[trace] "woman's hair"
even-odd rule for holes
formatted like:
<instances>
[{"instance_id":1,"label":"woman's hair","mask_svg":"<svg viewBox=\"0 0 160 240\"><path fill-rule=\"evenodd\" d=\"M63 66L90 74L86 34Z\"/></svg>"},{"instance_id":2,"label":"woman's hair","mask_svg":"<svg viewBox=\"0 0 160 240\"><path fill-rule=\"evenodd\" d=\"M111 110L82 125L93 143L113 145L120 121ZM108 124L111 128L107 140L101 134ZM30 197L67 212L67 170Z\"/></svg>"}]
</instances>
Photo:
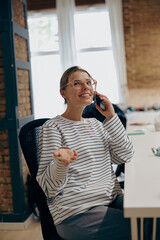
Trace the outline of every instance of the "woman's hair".
<instances>
[{"instance_id":1,"label":"woman's hair","mask_svg":"<svg viewBox=\"0 0 160 240\"><path fill-rule=\"evenodd\" d=\"M86 70L81 68L82 67L77 66L73 66L73 67L68 68L63 74L60 80L60 89L65 90L66 85L68 82L69 77L73 72L80 71L85 72L90 76L88 77L92 78L91 76Z\"/></svg>"},{"instance_id":2,"label":"woman's hair","mask_svg":"<svg viewBox=\"0 0 160 240\"><path fill-rule=\"evenodd\" d=\"M92 78L90 74L84 69L80 68L82 67L77 66L73 66L73 67L68 68L63 74L60 80L60 89L65 90L66 84L68 83L69 77L73 72L80 71L85 72L90 76L88 77ZM66 99L65 98L65 103L67 103Z\"/></svg>"}]
</instances>

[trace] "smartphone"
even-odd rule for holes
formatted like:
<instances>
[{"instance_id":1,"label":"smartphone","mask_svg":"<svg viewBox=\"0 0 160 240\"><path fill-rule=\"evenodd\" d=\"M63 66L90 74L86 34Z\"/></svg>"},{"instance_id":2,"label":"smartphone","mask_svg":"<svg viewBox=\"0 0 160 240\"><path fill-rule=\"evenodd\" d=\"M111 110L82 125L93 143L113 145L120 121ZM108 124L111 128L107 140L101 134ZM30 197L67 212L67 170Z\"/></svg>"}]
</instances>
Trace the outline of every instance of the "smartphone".
<instances>
[{"instance_id":1,"label":"smartphone","mask_svg":"<svg viewBox=\"0 0 160 240\"><path fill-rule=\"evenodd\" d=\"M104 112L106 110L105 106L105 102L102 100L100 98L97 94L95 94L94 99L93 99L96 105L97 103L98 107L99 105L100 107Z\"/></svg>"}]
</instances>

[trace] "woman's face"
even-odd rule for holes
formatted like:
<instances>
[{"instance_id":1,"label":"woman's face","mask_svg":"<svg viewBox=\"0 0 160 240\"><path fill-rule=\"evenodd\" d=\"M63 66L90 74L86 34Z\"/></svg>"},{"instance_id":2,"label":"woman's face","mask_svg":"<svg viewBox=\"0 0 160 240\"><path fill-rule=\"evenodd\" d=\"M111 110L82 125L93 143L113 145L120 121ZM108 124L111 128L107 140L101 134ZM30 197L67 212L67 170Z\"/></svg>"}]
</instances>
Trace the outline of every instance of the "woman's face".
<instances>
[{"instance_id":1,"label":"woman's face","mask_svg":"<svg viewBox=\"0 0 160 240\"><path fill-rule=\"evenodd\" d=\"M69 76L68 83L66 86L65 90L61 90L61 94L67 101L67 105L75 105L76 107L80 106L81 107L91 104L91 103L93 99L94 90L92 86L89 84L91 79L89 75L85 72L81 71L78 71L74 72ZM80 82L81 84L78 83Z\"/></svg>"}]
</instances>

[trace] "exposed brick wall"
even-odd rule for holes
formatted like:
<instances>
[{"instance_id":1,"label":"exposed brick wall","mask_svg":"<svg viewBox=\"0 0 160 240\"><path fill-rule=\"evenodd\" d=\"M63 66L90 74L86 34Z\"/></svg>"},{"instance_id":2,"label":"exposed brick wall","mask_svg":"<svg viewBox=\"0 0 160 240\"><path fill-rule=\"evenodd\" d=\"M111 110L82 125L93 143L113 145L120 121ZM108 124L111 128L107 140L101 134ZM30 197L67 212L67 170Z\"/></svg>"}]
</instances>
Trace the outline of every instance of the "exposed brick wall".
<instances>
[{"instance_id":1,"label":"exposed brick wall","mask_svg":"<svg viewBox=\"0 0 160 240\"><path fill-rule=\"evenodd\" d=\"M8 131L6 130L0 130L0 211L1 213L8 212L13 212L13 208L12 193L11 177L10 164L9 150L8 143Z\"/></svg>"},{"instance_id":2,"label":"exposed brick wall","mask_svg":"<svg viewBox=\"0 0 160 240\"><path fill-rule=\"evenodd\" d=\"M8 131L6 130L0 130L0 211L1 213L8 212L13 212L12 190L11 180L10 161L9 153L8 138ZM2 48L1 35L0 37L0 119L5 119L6 117L6 104L5 91L4 76L3 63Z\"/></svg>"},{"instance_id":3,"label":"exposed brick wall","mask_svg":"<svg viewBox=\"0 0 160 240\"><path fill-rule=\"evenodd\" d=\"M17 35L16 33L15 35L15 41L16 59L22 61L28 61L28 54L27 43L26 39L22 38L22 37Z\"/></svg>"},{"instance_id":4,"label":"exposed brick wall","mask_svg":"<svg viewBox=\"0 0 160 240\"><path fill-rule=\"evenodd\" d=\"M31 108L30 97L29 80L29 74L28 70L18 69L17 73L18 75L18 87L19 103L19 116L22 117L28 116L31 115Z\"/></svg>"},{"instance_id":5,"label":"exposed brick wall","mask_svg":"<svg viewBox=\"0 0 160 240\"><path fill-rule=\"evenodd\" d=\"M14 13L13 17L13 21L18 24L24 28L26 28L26 24L24 23L26 23L24 13L24 3L23 5L22 1L18 0L12 0L13 11Z\"/></svg>"},{"instance_id":6,"label":"exposed brick wall","mask_svg":"<svg viewBox=\"0 0 160 240\"><path fill-rule=\"evenodd\" d=\"M152 108L154 104L155 105L160 105L160 88L149 88L151 89L143 88L135 88L133 89L129 89L128 105L130 106L131 105L135 107L141 108L142 107L147 106Z\"/></svg>"},{"instance_id":7,"label":"exposed brick wall","mask_svg":"<svg viewBox=\"0 0 160 240\"><path fill-rule=\"evenodd\" d=\"M144 105L151 105L155 103L160 103L160 38L160 0L123 0L123 9L125 41L125 45L127 66L127 78L129 90L129 104L133 104L133 105L138 107Z\"/></svg>"},{"instance_id":8,"label":"exposed brick wall","mask_svg":"<svg viewBox=\"0 0 160 240\"><path fill-rule=\"evenodd\" d=\"M8 140L8 131L6 130L0 130L0 213L9 212L13 212L12 192L11 178L10 163L9 151ZM2 47L1 34L0 36L0 118L1 120L6 118L6 103L5 92L4 75L3 62Z\"/></svg>"},{"instance_id":9,"label":"exposed brick wall","mask_svg":"<svg viewBox=\"0 0 160 240\"><path fill-rule=\"evenodd\" d=\"M25 117L31 115L31 106L30 93L29 76L29 72L26 70L22 69L18 69L17 73L18 77L18 87L19 107L19 117ZM28 53L27 40L20 36L16 34L15 35L15 50L16 58L17 60L26 62L29 60L28 57ZM13 18L15 22L25 28L25 22L24 7L22 2L20 1L22 0L13 0Z\"/></svg>"},{"instance_id":10,"label":"exposed brick wall","mask_svg":"<svg viewBox=\"0 0 160 240\"><path fill-rule=\"evenodd\" d=\"M5 129L0 131L0 213L13 213L12 185L11 178L10 158L8 138L9 132L10 130ZM19 118L31 115L30 89L29 82L29 74L28 70L21 69L17 69L17 73L18 79L13 81L16 81L18 86L19 108ZM0 119L7 120L6 107L6 100L5 91L4 74L5 76L3 62L2 44L1 33L0 35ZM28 52L26 39L21 37L16 34L14 37L15 41L15 51L16 59L20 61L24 61L24 62L28 61ZM25 27L24 5L21 0L12 0L13 12L13 20L23 28ZM24 197L26 201L27 206L27 181L28 169L22 154L22 166L24 186Z\"/></svg>"},{"instance_id":11,"label":"exposed brick wall","mask_svg":"<svg viewBox=\"0 0 160 240\"><path fill-rule=\"evenodd\" d=\"M19 109L19 117L21 118L32 115L31 114L31 106L30 93L29 74L28 70L22 69L17 69L17 74L18 80L17 78L18 88ZM20 36L16 34L14 39L15 41L15 52L16 58L17 60L26 62L30 59L28 59L28 55L27 40ZM20 25L21 27L26 28L26 24L24 12L24 5L22 1L20 0L13 0L13 18L14 22ZM21 154L22 164L23 178L24 186L24 190L26 205L28 205L27 198L27 182L28 168L24 159L24 157L22 153Z\"/></svg>"}]
</instances>

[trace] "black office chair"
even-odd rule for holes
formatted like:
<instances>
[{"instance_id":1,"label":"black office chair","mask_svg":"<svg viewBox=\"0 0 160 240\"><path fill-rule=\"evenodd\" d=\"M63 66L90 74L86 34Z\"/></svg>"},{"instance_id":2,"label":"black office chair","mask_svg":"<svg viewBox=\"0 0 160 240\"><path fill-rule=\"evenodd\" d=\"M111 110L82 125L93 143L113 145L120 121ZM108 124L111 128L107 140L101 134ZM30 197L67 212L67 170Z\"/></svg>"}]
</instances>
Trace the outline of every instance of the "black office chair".
<instances>
[{"instance_id":1,"label":"black office chair","mask_svg":"<svg viewBox=\"0 0 160 240\"><path fill-rule=\"evenodd\" d=\"M19 135L20 144L27 164L30 172L29 181L29 200L31 208L34 213L34 204L35 204L39 211L41 224L42 233L44 240L62 240L58 235L58 234L54 225L54 223L46 202L46 197L43 191L37 182L36 179L40 157L39 156L39 135L42 125L49 119L47 118L42 118L44 119L40 119L34 120L24 125L21 129ZM86 114L83 114L83 117L91 117L90 115L84 116ZM99 120L101 119L96 118Z\"/></svg>"},{"instance_id":2,"label":"black office chair","mask_svg":"<svg viewBox=\"0 0 160 240\"><path fill-rule=\"evenodd\" d=\"M34 202L38 208L40 217L42 233L44 240L62 240L58 235L51 215L47 205L46 198L46 197L43 191L39 185L36 180L37 170L38 172L39 156L39 136L40 130L45 121L49 119L47 118L42 118L44 119L40 119L34 120L24 125L21 129L19 135L20 144L27 164L30 172L30 184L31 191L32 193L30 197L32 198L32 203Z\"/></svg>"}]
</instances>

